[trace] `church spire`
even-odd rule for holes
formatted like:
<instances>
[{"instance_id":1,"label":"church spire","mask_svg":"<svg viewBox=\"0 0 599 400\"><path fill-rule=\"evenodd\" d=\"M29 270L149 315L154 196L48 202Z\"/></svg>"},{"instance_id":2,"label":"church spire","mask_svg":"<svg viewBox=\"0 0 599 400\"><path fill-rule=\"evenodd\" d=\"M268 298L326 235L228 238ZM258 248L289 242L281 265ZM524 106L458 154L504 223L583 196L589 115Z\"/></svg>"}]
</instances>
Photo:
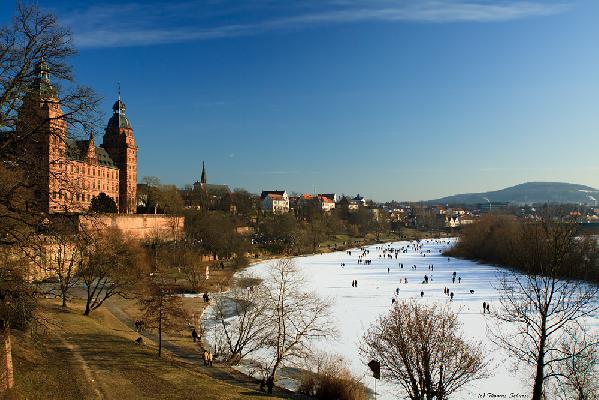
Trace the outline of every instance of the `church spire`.
<instances>
[{"instance_id":1,"label":"church spire","mask_svg":"<svg viewBox=\"0 0 599 400\"><path fill-rule=\"evenodd\" d=\"M202 163L202 170L200 183L203 185L206 185L207 183L207 175L206 173L204 161Z\"/></svg>"}]
</instances>

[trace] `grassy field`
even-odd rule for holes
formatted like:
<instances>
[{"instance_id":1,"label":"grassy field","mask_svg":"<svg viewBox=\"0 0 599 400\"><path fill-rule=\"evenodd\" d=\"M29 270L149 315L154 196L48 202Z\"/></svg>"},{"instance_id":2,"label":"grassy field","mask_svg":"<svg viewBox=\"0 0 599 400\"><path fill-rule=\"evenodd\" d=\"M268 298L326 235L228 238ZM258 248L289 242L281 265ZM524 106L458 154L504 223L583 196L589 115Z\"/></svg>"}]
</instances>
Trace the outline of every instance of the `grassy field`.
<instances>
[{"instance_id":1,"label":"grassy field","mask_svg":"<svg viewBox=\"0 0 599 400\"><path fill-rule=\"evenodd\" d=\"M13 349L16 389L12 397L16 399L222 399L261 399L292 398L292 394L281 392L269 396L258 391L258 386L252 381L225 367L210 368L183 362L167 354L162 358L157 358L155 345L151 343L141 346L133 342L138 335L106 309L99 309L89 317L82 316L82 305L74 303L69 310L62 310L55 301L43 301L40 307L40 315L45 319L43 328L38 328L36 334L15 332L13 339Z\"/></svg>"}]
</instances>

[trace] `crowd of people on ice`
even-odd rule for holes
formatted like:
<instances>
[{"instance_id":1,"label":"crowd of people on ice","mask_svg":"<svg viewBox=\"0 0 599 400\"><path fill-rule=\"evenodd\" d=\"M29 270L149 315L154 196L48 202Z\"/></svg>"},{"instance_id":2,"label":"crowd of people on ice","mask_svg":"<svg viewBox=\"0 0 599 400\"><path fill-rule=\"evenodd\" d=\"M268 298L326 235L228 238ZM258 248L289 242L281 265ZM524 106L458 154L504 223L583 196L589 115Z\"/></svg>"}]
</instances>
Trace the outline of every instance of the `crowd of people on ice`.
<instances>
[{"instance_id":1,"label":"crowd of people on ice","mask_svg":"<svg viewBox=\"0 0 599 400\"><path fill-rule=\"evenodd\" d=\"M403 254L407 254L412 252L424 257L431 253L431 249L425 249L426 245L433 244L450 245L450 241L439 239L429 239L421 241L414 241L399 247L395 247L391 244L376 246L374 250L379 253L378 258L383 262L393 259L397 260ZM370 249L363 247L356 250L347 250L346 254L351 256L357 252L357 264L367 266L372 265L372 258L370 258ZM427 271L431 271L424 275L421 284L426 285L433 281L433 274L436 266L432 263L427 264ZM448 278L444 278L453 285L462 285L462 277L458 275L454 270ZM449 302L453 302L456 293L447 286L443 287L443 294L449 298ZM400 288L396 287L390 304L396 304L400 295ZM483 314L490 313L490 302L483 301ZM399 277L399 284L408 284L408 277ZM351 284L353 288L358 287L357 280L353 279ZM418 264L413 264L410 269L414 271L418 269ZM421 287L420 296L422 299L425 295L425 290ZM397 265L400 270L404 268L404 264L400 261ZM391 275L391 267L387 266L387 273ZM341 262L342 267L347 266L346 262ZM442 254L443 249L439 249L437 253ZM474 294L474 290L470 288L469 293ZM446 260L450 262L451 258Z\"/></svg>"}]
</instances>

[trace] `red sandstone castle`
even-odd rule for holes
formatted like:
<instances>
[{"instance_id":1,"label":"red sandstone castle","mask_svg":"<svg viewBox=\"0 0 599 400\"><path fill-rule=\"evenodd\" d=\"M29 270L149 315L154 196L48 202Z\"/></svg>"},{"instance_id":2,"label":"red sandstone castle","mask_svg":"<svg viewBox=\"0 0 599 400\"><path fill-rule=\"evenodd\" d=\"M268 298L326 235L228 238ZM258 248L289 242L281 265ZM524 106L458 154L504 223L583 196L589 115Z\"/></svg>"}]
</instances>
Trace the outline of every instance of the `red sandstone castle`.
<instances>
[{"instance_id":1,"label":"red sandstone castle","mask_svg":"<svg viewBox=\"0 0 599 400\"><path fill-rule=\"evenodd\" d=\"M120 213L136 213L136 177L137 149L131 125L125 113L125 105L119 96L113 107L113 114L106 126L102 146L96 147L93 134L86 140L74 140L68 136L67 125L60 102L50 80L48 65L42 61L36 67L36 76L32 88L25 97L19 116L19 123L23 131L35 132L26 150L39 166L35 182L36 187L35 194L36 201L42 210L49 213L64 212L79 212L89 210L91 198L103 192L114 200Z\"/></svg>"}]
</instances>

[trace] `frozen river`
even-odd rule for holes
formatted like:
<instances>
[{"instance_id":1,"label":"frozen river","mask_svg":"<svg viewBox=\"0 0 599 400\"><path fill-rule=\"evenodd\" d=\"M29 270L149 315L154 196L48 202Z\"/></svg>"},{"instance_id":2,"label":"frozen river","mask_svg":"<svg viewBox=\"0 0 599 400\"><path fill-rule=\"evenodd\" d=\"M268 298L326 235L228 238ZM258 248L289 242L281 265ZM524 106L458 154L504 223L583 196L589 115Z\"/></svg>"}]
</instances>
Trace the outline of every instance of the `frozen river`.
<instances>
[{"instance_id":1,"label":"frozen river","mask_svg":"<svg viewBox=\"0 0 599 400\"><path fill-rule=\"evenodd\" d=\"M415 299L419 302L436 302L447 304L459 315L464 334L467 338L481 342L488 355L492 356L492 377L471 384L451 398L465 400L481 398L483 394L504 395L508 398L521 398L513 395L528 395L529 390L525 384L526 372L522 369L516 377L512 372L512 364L501 350L497 349L488 338L487 329L497 329L490 315L482 313L482 302L490 303L491 314L498 305L497 293L493 286L498 278L498 267L457 259L444 257L441 252L451 244L451 240L437 241L431 240L422 242L422 250L411 249L392 258L382 257L381 245L368 246L369 254L364 257L373 261L371 265L358 264L359 249L351 249L351 255L341 252L295 258L296 262L305 275L308 285L320 294L334 300L334 310L340 334L336 340L328 341L324 347L327 351L342 354L351 364L352 369L372 390L374 385L369 371L359 356L359 340L371 323L390 309L396 289L400 289L398 299ZM377 384L378 399L397 399L398 388L382 378ZM264 275L268 262L249 267L242 274L259 276ZM382 245L397 248L408 246L409 241ZM455 294L453 302L442 291L446 287ZM432 278L427 285L422 283L425 274ZM352 280L358 280L358 287L352 287ZM452 276L455 271L457 280L452 284ZM429 265L435 266L433 271L428 270Z\"/></svg>"}]
</instances>

